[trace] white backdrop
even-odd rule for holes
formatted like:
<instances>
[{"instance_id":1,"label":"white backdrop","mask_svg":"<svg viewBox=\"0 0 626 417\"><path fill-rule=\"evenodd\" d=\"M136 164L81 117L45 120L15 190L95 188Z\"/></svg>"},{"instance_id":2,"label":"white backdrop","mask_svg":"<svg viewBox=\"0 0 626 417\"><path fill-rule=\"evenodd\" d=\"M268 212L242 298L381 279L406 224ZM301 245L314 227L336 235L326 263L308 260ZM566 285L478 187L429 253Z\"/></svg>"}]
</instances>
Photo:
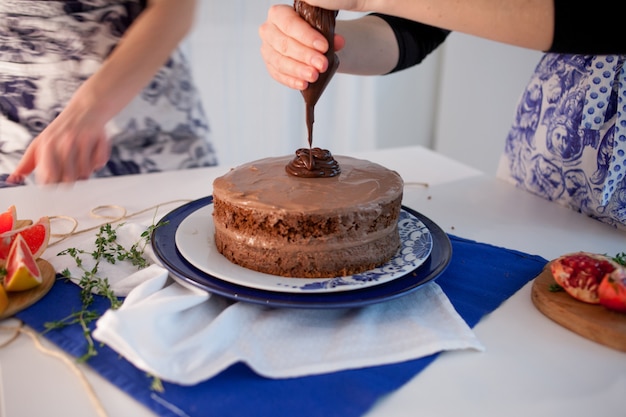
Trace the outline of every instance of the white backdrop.
<instances>
[{"instance_id":1,"label":"white backdrop","mask_svg":"<svg viewBox=\"0 0 626 417\"><path fill-rule=\"evenodd\" d=\"M540 52L514 47L453 32L448 38L442 51L441 81L433 146L438 151L490 174L495 174L500 156L504 148L504 143L515 114L518 100L541 56Z\"/></svg>"},{"instance_id":2,"label":"white backdrop","mask_svg":"<svg viewBox=\"0 0 626 417\"><path fill-rule=\"evenodd\" d=\"M316 120L314 128L314 146L330 149L335 154L347 154L355 150L367 150L420 144L436 150L488 173L494 173L509 125L513 117L517 99L539 57L539 53L453 33L439 50L432 54L420 65L400 73L379 77L361 77L338 74L333 78L316 107ZM260 54L259 26L265 21L269 5L276 3L293 4L289 1L201 0L195 26L187 41L195 77L202 94L221 164L228 166L268 156L291 154L298 148L307 146L303 99L300 93L278 84L268 74ZM340 12L339 19L352 18L358 15Z\"/></svg>"}]
</instances>

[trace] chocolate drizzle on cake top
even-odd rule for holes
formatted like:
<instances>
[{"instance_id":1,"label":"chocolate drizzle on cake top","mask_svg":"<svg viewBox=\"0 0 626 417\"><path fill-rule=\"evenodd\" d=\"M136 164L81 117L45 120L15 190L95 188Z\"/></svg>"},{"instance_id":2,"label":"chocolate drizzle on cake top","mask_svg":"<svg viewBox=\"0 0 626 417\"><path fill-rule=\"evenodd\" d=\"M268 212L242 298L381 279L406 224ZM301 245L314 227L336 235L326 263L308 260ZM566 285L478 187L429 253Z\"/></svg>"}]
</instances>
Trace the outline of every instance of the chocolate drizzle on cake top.
<instances>
[{"instance_id":1,"label":"chocolate drizzle on cake top","mask_svg":"<svg viewBox=\"0 0 626 417\"><path fill-rule=\"evenodd\" d=\"M340 174L341 170L338 163L333 157L330 151L319 148L301 148L296 151L296 156L285 168L288 174L299 177L311 178L332 177Z\"/></svg>"},{"instance_id":2,"label":"chocolate drizzle on cake top","mask_svg":"<svg viewBox=\"0 0 626 417\"><path fill-rule=\"evenodd\" d=\"M306 121L308 133L309 149L297 149L295 159L285 168L289 174L304 177L329 177L337 175L341 172L338 164L333 158L330 151L312 147L313 139L314 107L337 69L340 61L334 51L334 40L335 20L338 12L311 6L304 1L294 0L294 8L302 18L324 35L328 42L329 48L326 54L329 64L328 70L321 74L317 81L310 84L302 93L306 106ZM308 162L302 162L305 154L308 158Z\"/></svg>"}]
</instances>

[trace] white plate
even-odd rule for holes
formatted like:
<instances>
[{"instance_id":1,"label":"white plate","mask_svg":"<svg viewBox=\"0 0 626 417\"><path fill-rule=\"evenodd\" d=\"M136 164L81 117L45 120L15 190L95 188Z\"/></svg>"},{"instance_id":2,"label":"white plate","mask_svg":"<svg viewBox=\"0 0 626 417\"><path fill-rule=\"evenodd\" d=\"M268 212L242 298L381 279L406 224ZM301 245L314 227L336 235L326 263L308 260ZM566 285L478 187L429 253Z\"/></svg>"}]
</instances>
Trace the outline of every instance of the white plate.
<instances>
[{"instance_id":1,"label":"white plate","mask_svg":"<svg viewBox=\"0 0 626 417\"><path fill-rule=\"evenodd\" d=\"M360 289L389 282L414 270L424 263L432 251L433 241L430 231L419 219L402 209L399 221L399 231L402 244L395 256L388 262L380 267L355 275L330 278L290 278L262 273L232 263L217 250L214 240L214 228L212 215L213 205L209 204L191 213L181 222L175 233L175 241L177 249L188 262L203 272L212 276L237 285L263 290L292 293L311 292L334 292Z\"/></svg>"}]
</instances>

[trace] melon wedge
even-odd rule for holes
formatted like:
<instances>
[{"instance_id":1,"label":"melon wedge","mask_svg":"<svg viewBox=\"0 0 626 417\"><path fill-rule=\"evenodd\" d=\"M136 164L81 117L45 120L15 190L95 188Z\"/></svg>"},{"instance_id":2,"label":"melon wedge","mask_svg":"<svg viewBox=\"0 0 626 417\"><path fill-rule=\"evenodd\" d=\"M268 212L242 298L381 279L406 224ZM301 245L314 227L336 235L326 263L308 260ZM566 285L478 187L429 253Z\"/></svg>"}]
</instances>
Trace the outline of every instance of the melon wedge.
<instances>
[{"instance_id":1,"label":"melon wedge","mask_svg":"<svg viewBox=\"0 0 626 417\"><path fill-rule=\"evenodd\" d=\"M13 230L15 228L17 216L16 212L16 208L13 204L4 213L0 213L0 234Z\"/></svg>"},{"instance_id":2,"label":"melon wedge","mask_svg":"<svg viewBox=\"0 0 626 417\"><path fill-rule=\"evenodd\" d=\"M41 272L31 251L25 239L21 234L17 234L9 252L6 263L6 275L4 279L4 287L7 292L19 291L23 291L31 289L41 284L43 280Z\"/></svg>"},{"instance_id":3,"label":"melon wedge","mask_svg":"<svg viewBox=\"0 0 626 417\"><path fill-rule=\"evenodd\" d=\"M9 252L13 243L18 235L22 236L29 248L34 258L36 259L41 256L47 247L50 236L50 223L49 218L46 216L41 218L33 224L9 231L0 234L0 264L4 263L8 258Z\"/></svg>"}]
</instances>

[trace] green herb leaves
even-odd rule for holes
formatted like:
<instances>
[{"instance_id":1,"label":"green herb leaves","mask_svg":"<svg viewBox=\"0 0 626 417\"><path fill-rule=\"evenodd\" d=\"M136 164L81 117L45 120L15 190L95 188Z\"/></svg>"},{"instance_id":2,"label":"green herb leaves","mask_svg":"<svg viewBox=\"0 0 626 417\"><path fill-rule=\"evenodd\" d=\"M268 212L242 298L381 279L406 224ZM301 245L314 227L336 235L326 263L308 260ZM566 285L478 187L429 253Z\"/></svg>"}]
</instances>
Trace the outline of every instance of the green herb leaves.
<instances>
[{"instance_id":1,"label":"green herb leaves","mask_svg":"<svg viewBox=\"0 0 626 417\"><path fill-rule=\"evenodd\" d=\"M149 262L144 256L146 246L149 242L153 231L164 223L149 226L139 237L138 241L127 249L118 243L118 229L125 223L121 223L114 227L108 223L101 226L96 235L94 251L90 253L84 250L75 248L69 248L59 253L58 256L71 256L82 273L81 277L72 277L68 268L60 272L64 278L76 281L81 288L80 294L81 300L81 310L73 313L67 317L58 321L45 323L46 331L57 329L76 324L80 325L87 341L87 351L78 361L86 361L97 353L89 325L100 317L99 313L91 309L95 294L105 297L109 301L111 310L121 307L122 302L114 293L109 284L108 278L99 275L99 267L102 261L113 265L119 262L128 262L140 269L149 266ZM96 262L91 269L85 268L83 259L90 256Z\"/></svg>"}]
</instances>

